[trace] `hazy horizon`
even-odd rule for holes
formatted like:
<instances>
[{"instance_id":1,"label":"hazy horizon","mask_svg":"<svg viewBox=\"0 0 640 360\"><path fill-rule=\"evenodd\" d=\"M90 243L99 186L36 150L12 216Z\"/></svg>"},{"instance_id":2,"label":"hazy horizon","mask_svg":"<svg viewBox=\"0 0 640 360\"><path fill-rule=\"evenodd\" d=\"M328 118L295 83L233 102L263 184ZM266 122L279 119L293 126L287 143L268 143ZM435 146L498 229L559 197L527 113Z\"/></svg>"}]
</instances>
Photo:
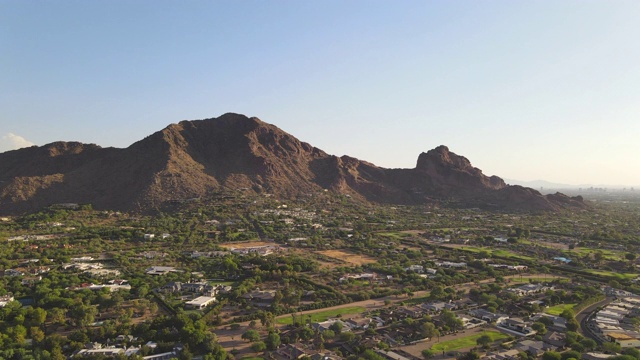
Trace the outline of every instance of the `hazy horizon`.
<instances>
[{"instance_id":1,"label":"hazy horizon","mask_svg":"<svg viewBox=\"0 0 640 360\"><path fill-rule=\"evenodd\" d=\"M42 2L0 1L0 90L4 95L0 100L0 151L58 141L76 141L123 148L175 122L220 116L229 111L255 116L331 154L353 156L387 168L413 168L419 154L444 144L487 174L523 181L544 180L556 183L639 186L640 84L640 2L602 2L496 2L350 1L269 2L81 1Z\"/></svg>"}]
</instances>

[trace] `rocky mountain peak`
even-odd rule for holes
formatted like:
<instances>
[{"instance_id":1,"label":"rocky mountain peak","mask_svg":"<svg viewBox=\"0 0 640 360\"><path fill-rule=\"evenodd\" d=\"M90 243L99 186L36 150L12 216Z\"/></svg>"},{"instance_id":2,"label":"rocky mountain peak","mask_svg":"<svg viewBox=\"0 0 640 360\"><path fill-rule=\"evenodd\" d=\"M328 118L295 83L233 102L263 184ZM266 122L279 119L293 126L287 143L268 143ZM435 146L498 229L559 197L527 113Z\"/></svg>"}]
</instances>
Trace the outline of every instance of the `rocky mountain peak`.
<instances>
[{"instance_id":1,"label":"rocky mountain peak","mask_svg":"<svg viewBox=\"0 0 640 360\"><path fill-rule=\"evenodd\" d=\"M415 169L385 169L349 156L332 156L257 118L229 112L217 118L179 122L172 124L124 149L104 148L72 142L59 142L40 147L33 147L0 154L0 214L34 210L58 202L92 203L96 209L147 211L158 208L165 202L205 196L213 191L242 189L256 193L267 192L283 198L296 197L328 189L335 192L351 195L353 199L383 203L416 204L443 200L476 206L490 206L496 208L530 210L551 210L563 207L585 206L581 200L557 195L545 197L533 189L508 186L497 176L487 177L466 158L452 152L444 145L419 155Z\"/></svg>"}]
</instances>

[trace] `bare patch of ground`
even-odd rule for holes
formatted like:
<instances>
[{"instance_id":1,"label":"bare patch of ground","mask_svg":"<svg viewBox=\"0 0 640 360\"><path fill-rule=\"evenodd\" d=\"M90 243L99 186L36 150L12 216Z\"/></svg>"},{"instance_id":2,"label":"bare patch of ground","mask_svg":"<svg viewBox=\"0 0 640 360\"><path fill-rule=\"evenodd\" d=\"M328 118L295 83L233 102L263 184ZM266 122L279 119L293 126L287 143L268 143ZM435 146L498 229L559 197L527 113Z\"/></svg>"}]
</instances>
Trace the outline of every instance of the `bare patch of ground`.
<instances>
[{"instance_id":1,"label":"bare patch of ground","mask_svg":"<svg viewBox=\"0 0 640 360\"><path fill-rule=\"evenodd\" d=\"M334 258L344 262L356 265L361 265L368 264L376 262L376 260L367 256L352 253L340 250L325 250L323 251L317 251L317 253L324 255L328 257Z\"/></svg>"},{"instance_id":2,"label":"bare patch of ground","mask_svg":"<svg viewBox=\"0 0 640 360\"><path fill-rule=\"evenodd\" d=\"M237 242L223 243L219 246L224 247L230 249L230 248L241 249L255 247L263 246L276 245L273 243L261 241L250 241L248 242Z\"/></svg>"}]
</instances>

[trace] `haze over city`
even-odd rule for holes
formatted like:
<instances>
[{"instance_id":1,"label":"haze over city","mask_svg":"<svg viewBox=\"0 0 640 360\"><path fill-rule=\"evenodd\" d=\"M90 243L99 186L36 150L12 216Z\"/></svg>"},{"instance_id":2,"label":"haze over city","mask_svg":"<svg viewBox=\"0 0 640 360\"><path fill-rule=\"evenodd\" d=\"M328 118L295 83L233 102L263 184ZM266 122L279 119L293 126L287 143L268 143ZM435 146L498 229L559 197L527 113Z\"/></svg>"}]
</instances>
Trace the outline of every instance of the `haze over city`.
<instances>
[{"instance_id":1,"label":"haze over city","mask_svg":"<svg viewBox=\"0 0 640 360\"><path fill-rule=\"evenodd\" d=\"M544 180L569 184L640 186L639 149L640 115L640 3L631 1L495 2L355 1L260 2L82 1L44 2L1 1L0 6L0 108L0 152L58 141L75 141L122 148L178 121L216 117L229 111L256 117L332 154L353 156L389 168L413 168L419 154L442 144L468 159L486 174L521 180Z\"/></svg>"}]
</instances>

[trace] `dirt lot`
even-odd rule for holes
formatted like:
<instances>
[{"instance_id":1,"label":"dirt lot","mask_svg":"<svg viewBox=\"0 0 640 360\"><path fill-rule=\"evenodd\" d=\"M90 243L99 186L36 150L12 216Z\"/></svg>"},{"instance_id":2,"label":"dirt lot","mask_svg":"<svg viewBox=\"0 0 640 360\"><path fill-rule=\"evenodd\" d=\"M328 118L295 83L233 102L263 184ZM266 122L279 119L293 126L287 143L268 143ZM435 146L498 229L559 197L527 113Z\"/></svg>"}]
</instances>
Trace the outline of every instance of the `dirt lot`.
<instances>
[{"instance_id":1,"label":"dirt lot","mask_svg":"<svg viewBox=\"0 0 640 360\"><path fill-rule=\"evenodd\" d=\"M247 242L236 242L226 243L220 244L221 247L230 248L240 249L247 248L255 247L273 245L277 245L274 243L267 242L261 241L251 241Z\"/></svg>"},{"instance_id":2,"label":"dirt lot","mask_svg":"<svg viewBox=\"0 0 640 360\"><path fill-rule=\"evenodd\" d=\"M317 253L333 258L337 259L341 261L355 265L362 265L376 262L376 260L369 257L352 253L339 250L325 250L323 251L317 251Z\"/></svg>"}]
</instances>

